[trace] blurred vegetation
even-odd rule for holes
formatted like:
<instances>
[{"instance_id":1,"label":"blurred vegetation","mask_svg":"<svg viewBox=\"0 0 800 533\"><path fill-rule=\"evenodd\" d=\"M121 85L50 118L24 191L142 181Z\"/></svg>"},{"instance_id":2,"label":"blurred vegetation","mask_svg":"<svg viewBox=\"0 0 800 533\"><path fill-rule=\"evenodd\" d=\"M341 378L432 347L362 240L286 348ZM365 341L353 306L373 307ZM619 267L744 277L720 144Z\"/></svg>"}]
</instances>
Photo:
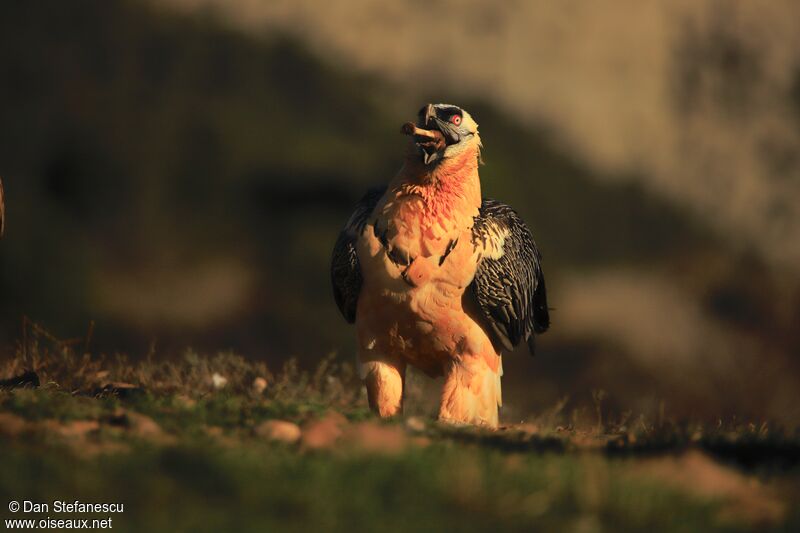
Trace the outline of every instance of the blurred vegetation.
<instances>
[{"instance_id":1,"label":"blurred vegetation","mask_svg":"<svg viewBox=\"0 0 800 533\"><path fill-rule=\"evenodd\" d=\"M112 516L115 531L215 531L233 529L240 531L375 531L439 531L457 528L461 531L509 531L552 530L608 527L618 531L713 531L746 531L749 527L718 523L719 504L691 498L675 490L624 476L630 467L624 463L577 460L573 457L528 456L510 468L501 452L436 445L397 457L300 455L279 446L256 443L234 450L202 439L166 450L143 445L130 454L105 456L97 460L63 460L71 456L59 447L34 444L27 448L0 444L0 450L13 466L0 476L0 494L7 500L22 493L36 501L52 501L66 495L79 500L124 502L124 513ZM457 473L468 463L469 488ZM13 518L31 518L39 515L17 513ZM145 472L149 475L131 477L131 472ZM4 510L3 519L13 517Z\"/></svg>"},{"instance_id":2,"label":"blurred vegetation","mask_svg":"<svg viewBox=\"0 0 800 533\"><path fill-rule=\"evenodd\" d=\"M798 525L800 435L742 422L676 424L667 416L657 420L599 412L604 394L595 390L598 418L586 425L573 425L560 405L528 424L506 426L497 431L435 424L428 416L389 421L376 420L366 409L364 397L352 385L352 368L327 359L312 372L301 371L291 362L274 374L265 366L228 353L207 357L191 352L174 362L81 356L69 348L51 348L35 341L0 368L3 375L13 375L23 368L36 368L40 386L0 384L0 448L5 466L0 472L0 500L123 502L125 513L112 516L115 530L200 531L224 529L298 531L320 529L336 531L486 529L519 531L576 529L630 531L790 530ZM281 442L260 429L275 419L299 425L298 441ZM4 506L0 518L41 518L36 515L8 514ZM253 386L256 378L266 378L264 391ZM215 376L226 378L225 385L215 385Z\"/></svg>"}]
</instances>

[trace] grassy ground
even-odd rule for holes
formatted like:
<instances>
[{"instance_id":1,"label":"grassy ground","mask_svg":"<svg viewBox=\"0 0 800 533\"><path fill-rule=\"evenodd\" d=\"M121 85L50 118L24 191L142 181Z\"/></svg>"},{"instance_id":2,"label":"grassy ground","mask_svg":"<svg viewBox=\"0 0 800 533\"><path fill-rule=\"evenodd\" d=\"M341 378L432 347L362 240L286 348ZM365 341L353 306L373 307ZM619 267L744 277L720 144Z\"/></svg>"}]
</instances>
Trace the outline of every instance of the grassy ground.
<instances>
[{"instance_id":1,"label":"grassy ground","mask_svg":"<svg viewBox=\"0 0 800 533\"><path fill-rule=\"evenodd\" d=\"M0 367L0 378L8 378L0 388L0 518L112 518L113 529L169 531L184 530L302 531L313 530L471 530L617 531L798 530L800 526L799 435L760 423L676 424L665 419L654 423L628 416L617 423L575 427L556 409L529 423L492 431L444 426L423 415L386 422L371 417L351 368L326 361L313 373L303 373L290 363L277 373L229 353L205 358L190 352L177 362L160 363L149 360L133 364L122 358L91 358L64 347L49 352L33 343ZM75 515L55 513L51 501L123 502L124 512ZM50 513L9 512L10 501L51 502Z\"/></svg>"}]
</instances>

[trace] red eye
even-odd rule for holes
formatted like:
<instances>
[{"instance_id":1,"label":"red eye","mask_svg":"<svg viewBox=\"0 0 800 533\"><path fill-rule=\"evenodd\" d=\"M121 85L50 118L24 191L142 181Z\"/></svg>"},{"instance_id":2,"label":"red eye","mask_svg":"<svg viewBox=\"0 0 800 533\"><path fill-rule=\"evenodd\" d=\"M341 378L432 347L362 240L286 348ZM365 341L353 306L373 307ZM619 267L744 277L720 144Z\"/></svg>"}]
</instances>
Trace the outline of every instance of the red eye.
<instances>
[{"instance_id":1,"label":"red eye","mask_svg":"<svg viewBox=\"0 0 800 533\"><path fill-rule=\"evenodd\" d=\"M460 125L461 123L462 117L459 115L452 115L450 118L450 122L454 124L455 125Z\"/></svg>"}]
</instances>

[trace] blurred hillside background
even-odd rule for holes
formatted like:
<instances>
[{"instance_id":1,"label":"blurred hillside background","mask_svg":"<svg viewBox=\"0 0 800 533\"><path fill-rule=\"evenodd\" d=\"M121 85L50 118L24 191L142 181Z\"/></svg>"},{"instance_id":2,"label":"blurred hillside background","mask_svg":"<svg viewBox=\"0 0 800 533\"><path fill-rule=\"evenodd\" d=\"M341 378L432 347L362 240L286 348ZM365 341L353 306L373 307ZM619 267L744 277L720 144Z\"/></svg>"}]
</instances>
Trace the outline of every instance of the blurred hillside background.
<instances>
[{"instance_id":1,"label":"blurred hillside background","mask_svg":"<svg viewBox=\"0 0 800 533\"><path fill-rule=\"evenodd\" d=\"M676 2L459 2L447 0L401 3L355 0L324 4L311 0L260 2L252 0L46 1L0 3L0 172L6 188L7 230L0 247L0 339L5 357L12 354L26 315L62 338L81 336L95 320L92 351L171 358L189 346L204 351L231 349L277 366L292 355L308 366L332 351L349 360L354 352L354 333L339 316L329 288L329 254L338 231L366 187L389 180L400 164L405 142L398 129L424 102L445 101L465 106L480 124L486 164L481 170L484 194L512 203L527 220L544 255L554 322L535 359L516 353L505 362L506 418L521 419L568 397L571 406L591 405L591 390L606 389L611 409L652 414L662 409L674 416L764 418L800 424L800 31L800 5L790 0L761 3L681 0Z\"/></svg>"}]
</instances>

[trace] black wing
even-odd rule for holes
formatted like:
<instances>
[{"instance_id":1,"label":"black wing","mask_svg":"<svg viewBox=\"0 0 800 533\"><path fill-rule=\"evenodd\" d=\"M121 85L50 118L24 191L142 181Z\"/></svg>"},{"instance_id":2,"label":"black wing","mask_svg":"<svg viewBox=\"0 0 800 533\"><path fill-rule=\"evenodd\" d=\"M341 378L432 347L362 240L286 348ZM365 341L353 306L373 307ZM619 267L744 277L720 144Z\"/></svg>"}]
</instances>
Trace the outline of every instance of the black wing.
<instances>
[{"instance_id":1,"label":"black wing","mask_svg":"<svg viewBox=\"0 0 800 533\"><path fill-rule=\"evenodd\" d=\"M535 352L535 334L545 332L549 326L549 313L547 303L545 283L541 266L541 255L526 224L511 207L492 199L484 199L472 230L473 245L484 249L474 280L470 286L495 343L510 351L522 341L527 341L531 354Z\"/></svg>"},{"instance_id":2,"label":"black wing","mask_svg":"<svg viewBox=\"0 0 800 533\"><path fill-rule=\"evenodd\" d=\"M351 324L355 322L358 298L362 282L362 277L356 250L356 244L358 237L363 231L369 217L386 190L386 186L370 189L358 203L354 212L339 235L333 249L331 265L331 278L334 296L337 305L347 322Z\"/></svg>"}]
</instances>

